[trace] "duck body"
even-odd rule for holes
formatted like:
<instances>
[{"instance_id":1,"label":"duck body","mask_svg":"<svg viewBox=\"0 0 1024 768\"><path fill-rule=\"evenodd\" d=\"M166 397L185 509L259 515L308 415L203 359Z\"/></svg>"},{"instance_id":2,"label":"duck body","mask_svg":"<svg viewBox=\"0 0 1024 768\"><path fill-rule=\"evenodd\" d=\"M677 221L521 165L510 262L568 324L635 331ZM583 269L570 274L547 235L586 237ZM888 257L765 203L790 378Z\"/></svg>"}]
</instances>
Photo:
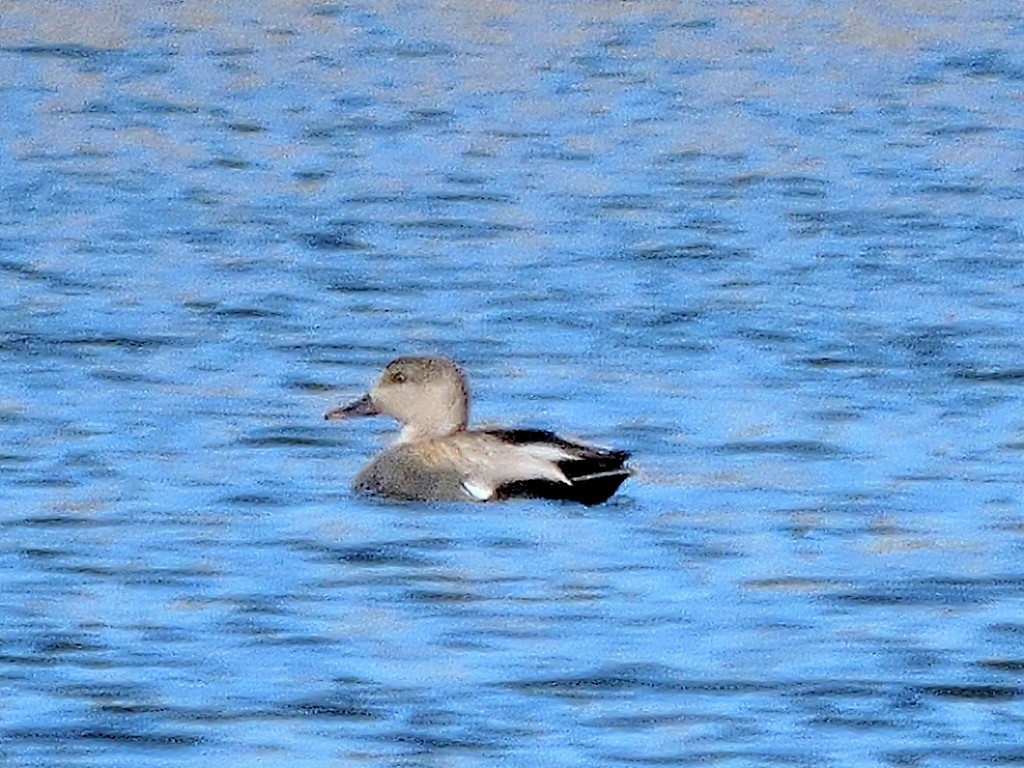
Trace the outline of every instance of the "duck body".
<instances>
[{"instance_id":1,"label":"duck body","mask_svg":"<svg viewBox=\"0 0 1024 768\"><path fill-rule=\"evenodd\" d=\"M372 459L356 477L353 486L356 492L398 500L419 501L494 501L521 497L569 500L591 505L606 501L632 472L624 464L630 455L625 451L601 448L567 440L547 431L532 429L467 429L468 391L463 374L453 362L444 358L404 357L391 362L367 396L325 415L329 419L386 414L396 417L403 426L398 442Z\"/></svg>"}]
</instances>

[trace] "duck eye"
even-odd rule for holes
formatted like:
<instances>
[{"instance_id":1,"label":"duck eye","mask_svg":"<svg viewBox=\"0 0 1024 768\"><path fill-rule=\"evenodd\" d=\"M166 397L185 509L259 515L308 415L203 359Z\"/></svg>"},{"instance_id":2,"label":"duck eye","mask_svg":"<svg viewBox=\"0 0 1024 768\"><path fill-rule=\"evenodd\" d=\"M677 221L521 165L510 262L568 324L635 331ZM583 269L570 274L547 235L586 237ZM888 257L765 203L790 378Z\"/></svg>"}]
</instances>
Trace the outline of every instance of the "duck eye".
<instances>
[{"instance_id":1,"label":"duck eye","mask_svg":"<svg viewBox=\"0 0 1024 768\"><path fill-rule=\"evenodd\" d=\"M405 382L406 378L405 374L401 371L396 371L391 374L390 378L392 383L400 384Z\"/></svg>"}]
</instances>

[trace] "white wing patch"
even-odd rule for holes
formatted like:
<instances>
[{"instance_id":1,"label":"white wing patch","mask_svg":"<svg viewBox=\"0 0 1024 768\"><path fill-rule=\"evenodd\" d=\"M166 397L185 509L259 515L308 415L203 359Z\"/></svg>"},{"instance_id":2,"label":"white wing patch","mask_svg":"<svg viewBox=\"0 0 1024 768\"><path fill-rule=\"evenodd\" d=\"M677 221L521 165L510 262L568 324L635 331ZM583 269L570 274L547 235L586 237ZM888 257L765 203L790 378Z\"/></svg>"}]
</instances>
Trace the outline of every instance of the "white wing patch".
<instances>
[{"instance_id":1,"label":"white wing patch","mask_svg":"<svg viewBox=\"0 0 1024 768\"><path fill-rule=\"evenodd\" d=\"M611 470L576 476L573 482L585 482L597 479L609 477L618 477L620 476L627 477L631 474L628 470L621 468Z\"/></svg>"},{"instance_id":2,"label":"white wing patch","mask_svg":"<svg viewBox=\"0 0 1024 768\"><path fill-rule=\"evenodd\" d=\"M465 478L462 483L463 489L474 499L478 501L487 501L492 499L496 490L488 484L483 482L476 478Z\"/></svg>"},{"instance_id":3,"label":"white wing patch","mask_svg":"<svg viewBox=\"0 0 1024 768\"><path fill-rule=\"evenodd\" d=\"M536 460L551 462L556 462L574 458L574 455L555 445L536 442L538 443L525 443L516 447L517 452L525 453Z\"/></svg>"},{"instance_id":4,"label":"white wing patch","mask_svg":"<svg viewBox=\"0 0 1024 768\"><path fill-rule=\"evenodd\" d=\"M462 470L461 485L468 497L477 501L489 501L494 499L499 488L509 483L519 481L544 480L572 486L572 482L558 466L558 462L573 458L573 454L556 445L540 442L509 444L482 433L466 433L463 441L459 441L457 436L444 443L445 450L451 452L450 460Z\"/></svg>"},{"instance_id":5,"label":"white wing patch","mask_svg":"<svg viewBox=\"0 0 1024 768\"><path fill-rule=\"evenodd\" d=\"M511 447L509 459L502 468L505 479L510 481L517 480L545 479L568 485L573 484L558 466L557 462L571 458L571 454L557 446L541 443L527 443Z\"/></svg>"}]
</instances>

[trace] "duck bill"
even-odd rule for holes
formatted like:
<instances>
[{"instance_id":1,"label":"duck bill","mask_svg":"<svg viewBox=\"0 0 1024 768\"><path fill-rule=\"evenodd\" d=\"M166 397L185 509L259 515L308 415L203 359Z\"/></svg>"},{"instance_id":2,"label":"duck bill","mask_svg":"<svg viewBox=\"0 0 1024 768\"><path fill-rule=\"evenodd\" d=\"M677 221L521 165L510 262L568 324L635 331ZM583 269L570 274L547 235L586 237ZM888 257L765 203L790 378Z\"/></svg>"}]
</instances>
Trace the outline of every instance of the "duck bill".
<instances>
[{"instance_id":1,"label":"duck bill","mask_svg":"<svg viewBox=\"0 0 1024 768\"><path fill-rule=\"evenodd\" d=\"M325 415L325 420L343 419L360 416L374 416L380 413L369 395L365 396L347 405L328 411Z\"/></svg>"}]
</instances>

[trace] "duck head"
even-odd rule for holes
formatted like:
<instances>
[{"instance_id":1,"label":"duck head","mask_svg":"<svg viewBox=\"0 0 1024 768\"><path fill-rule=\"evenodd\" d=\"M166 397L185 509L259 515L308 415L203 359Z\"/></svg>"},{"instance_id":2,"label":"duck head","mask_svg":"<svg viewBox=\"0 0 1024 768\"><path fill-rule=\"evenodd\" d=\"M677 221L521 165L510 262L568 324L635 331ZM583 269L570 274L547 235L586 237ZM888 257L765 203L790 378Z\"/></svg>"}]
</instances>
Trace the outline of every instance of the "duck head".
<instances>
[{"instance_id":1,"label":"duck head","mask_svg":"<svg viewBox=\"0 0 1024 768\"><path fill-rule=\"evenodd\" d=\"M468 422L469 395L465 376L453 361L440 357L400 357L388 364L367 395L349 404L332 410L325 415L325 419L344 419L359 416L387 415L397 420L402 426L399 442L405 442L447 436L465 429Z\"/></svg>"}]
</instances>

